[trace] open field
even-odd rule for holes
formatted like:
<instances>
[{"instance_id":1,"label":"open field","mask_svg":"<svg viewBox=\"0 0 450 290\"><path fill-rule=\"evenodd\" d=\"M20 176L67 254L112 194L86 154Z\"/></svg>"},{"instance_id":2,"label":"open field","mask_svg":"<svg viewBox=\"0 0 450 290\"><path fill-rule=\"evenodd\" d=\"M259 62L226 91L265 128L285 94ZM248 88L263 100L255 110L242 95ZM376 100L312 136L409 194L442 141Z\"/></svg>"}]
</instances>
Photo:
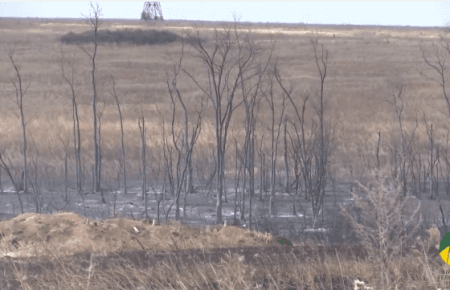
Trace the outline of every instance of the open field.
<instances>
[{"instance_id":1,"label":"open field","mask_svg":"<svg viewBox=\"0 0 450 290\"><path fill-rule=\"evenodd\" d=\"M132 43L100 43L96 63L98 106L101 111L102 193L93 193L89 167L93 164L91 66L89 58L78 45L60 42L60 38L70 32L80 34L90 30L88 21L24 21L0 19L0 152L7 160L16 179L22 171L22 136L12 81L16 75L8 55L9 48L15 47L14 58L25 85L30 85L23 100L29 145L30 176L40 187L41 213L37 214L34 194L17 193L3 170L1 177L0 230L0 289L353 289L354 279L360 279L385 289L438 289L437 276L445 266L441 258L422 251L419 255L389 256L389 262L375 258L360 244L347 247L350 242L356 243L356 235L339 211L341 206L353 202L352 191L363 196L369 191L355 186L355 179L366 185L376 164L376 145L381 131L379 157L383 167L393 163L392 152L398 143L399 126L394 106L387 101L402 88L404 130L410 132L419 119L414 145L426 164L430 136L422 118L434 124L434 145L441 147L441 157L448 146L447 134L450 128L438 76L435 70L425 63L420 47L432 52L431 45L447 32L443 30L339 26L322 26L258 24L238 24L237 32L249 35L266 50L261 56L262 62L267 61L269 48L275 43L272 59L276 61L284 84L293 88L295 101L300 105L304 93L309 92L312 99L317 100L321 85L310 40L317 40L329 51L324 93L326 103L325 120L330 126L333 137L333 150L328 159L329 167L319 227L314 227L311 199L286 193L282 184L284 158L280 139L278 151L275 216L268 215L269 194L257 179L250 222L247 201L242 219L240 207L235 211L234 201L241 199L242 185L235 190L235 151L243 148L245 113L243 106L237 108L230 123L225 164L226 186L222 214L229 226L215 225L217 192L207 181L214 169L215 132L213 107L210 103L203 116L202 130L193 151L194 191L186 196L186 205L179 207L182 221L175 222L174 196L163 190L164 168L163 134L171 134L172 111L166 75L181 56L181 39L194 23L184 22L144 23L136 21L104 21L99 30L120 30L130 34L151 29L176 35L173 40L152 45ZM416 198L401 218L412 216L418 204L424 224L437 224L443 236L450 211L448 180L450 166L441 159L437 176L437 198L429 199L430 186L425 177L419 188L422 200ZM82 193L77 193L74 177L72 102L70 88L62 78L61 51L75 63L74 76L80 122L82 155L86 182ZM141 107L146 120L147 132L148 220L144 220L145 210L140 182L140 138L137 120L141 115ZM123 194L120 164L120 123L113 97L111 76L114 77L123 115L128 176L128 195ZM256 123L256 142L268 157L270 151L270 109L263 98ZM186 74L180 74L177 85L187 105L192 125L196 120L195 104L202 93ZM183 67L202 82L208 79L207 72L191 46L185 45ZM222 24L196 23L207 48L211 48L215 29L222 29ZM68 151L69 180L67 198L64 192L64 158ZM317 119L312 103L308 103L305 116L307 126ZM278 119L282 91L275 87L275 105ZM296 111L287 104L285 114L294 120ZM17 195L22 197L25 213L21 215ZM151 221L159 218L163 226L151 226ZM157 195L165 196L161 204L157 204ZM175 123L175 130L182 130L182 123ZM254 175L259 176L259 159ZM177 111L177 121L182 118L181 111Z\"/></svg>"},{"instance_id":2,"label":"open field","mask_svg":"<svg viewBox=\"0 0 450 290\"><path fill-rule=\"evenodd\" d=\"M364 166L359 153L370 154L367 161L372 161L373 148L379 129L385 137L397 130L394 109L387 101L402 83L405 102L404 115L404 127L412 128L415 112L420 116L425 113L429 121L435 123L437 141L443 143L448 124L438 110L444 103L439 85L432 79L428 79L420 75L419 71L432 78L434 71L423 60L419 45L428 46L440 34L435 31L373 29L342 31L342 29L316 28L309 32L306 28L284 30L270 27L257 30L252 36L257 40L269 40L273 36L277 41L275 53L284 80L291 83L298 94L306 90L313 94L317 92L319 81L310 43L311 37L319 39L329 51L329 61L328 76L325 82L325 95L328 102L326 118L336 125L336 151L330 161L338 170L337 177L348 177L352 166L354 176L360 175ZM3 125L0 132L3 147L12 153L12 161L20 161L19 148L22 141L16 115L17 107L7 98L14 93L10 79L13 75L13 69L7 56L7 48L16 45L15 57L26 82L31 81L30 87L24 102L25 113L30 120L28 127L39 150L42 164L54 176L62 164L57 156L63 154L63 149L58 137L69 138L72 124L70 94L69 87L61 78L60 57L60 47L68 57L76 54L76 64L75 89L79 98L82 144L86 161L92 158L87 148L91 148L91 93L89 59L76 45L65 45L58 42L59 37L71 31L78 33L88 30L89 26L82 21L50 24L29 22L19 25L4 20L0 22L1 44L5 51L0 57L1 121ZM98 54L97 79L100 102L100 107L105 104L102 120L102 132L105 168L112 171L115 166L114 160L119 150L119 127L116 108L111 97L111 74L116 79L118 96L122 99L124 110L125 130L130 169L136 172L138 127L135 119L141 103L150 126L148 145L151 151L149 161L156 162L161 147L162 123L157 108L165 115L170 112L170 100L167 93L166 74L180 55L180 42L165 45L147 46L125 45L100 45ZM197 152L211 152L214 143L212 111L204 119L203 129L192 159L204 164L210 164L212 156ZM201 92L187 77L183 76L177 81L181 92L187 100L194 100ZM186 57L184 65L200 79L206 75L196 59ZM242 109L237 111L231 125L232 135L242 136L243 131L235 127L243 121L244 115ZM389 139L382 137L380 157L387 161ZM264 117L267 113L267 106L262 105L260 114L262 123L257 130L264 131L268 121ZM422 143L427 139L423 126L419 126L417 135ZM179 27L157 25L159 29L181 33ZM154 28L142 23L126 23L129 28ZM103 29L120 29L121 25L106 22ZM311 108L306 113L307 120L314 116ZM293 115L293 111L287 108L287 115ZM266 34L267 30L279 32ZM383 35L391 35L388 41ZM233 164L231 155L228 163ZM209 29L203 32L208 35Z\"/></svg>"}]
</instances>

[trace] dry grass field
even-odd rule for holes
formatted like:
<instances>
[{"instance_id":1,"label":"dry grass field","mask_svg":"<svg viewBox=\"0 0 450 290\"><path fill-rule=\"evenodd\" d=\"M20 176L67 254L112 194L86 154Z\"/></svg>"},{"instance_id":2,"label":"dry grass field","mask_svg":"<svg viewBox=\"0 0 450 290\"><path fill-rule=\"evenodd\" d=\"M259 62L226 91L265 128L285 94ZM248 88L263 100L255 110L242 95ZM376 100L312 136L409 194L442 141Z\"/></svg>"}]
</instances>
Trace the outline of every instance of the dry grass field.
<instances>
[{"instance_id":1,"label":"dry grass field","mask_svg":"<svg viewBox=\"0 0 450 290\"><path fill-rule=\"evenodd\" d=\"M131 34L152 29L172 37L170 41L152 45L136 43L100 43L96 63L98 106L102 112L101 123L102 171L106 200L100 204L97 197L79 197L74 190L73 126L70 88L62 78L61 50L67 58L75 59L74 76L81 129L82 157L85 175L89 178L93 161L91 64L89 58L78 45L61 42L61 36L85 33L91 29L87 20L32 20L0 19L0 152L8 161L16 177L20 174L23 157L21 152L22 138L12 79L17 77L7 53L14 47L14 60L28 89L24 99L24 111L27 124L29 156L39 163L30 168L30 176L42 180L46 188L42 194L48 215L29 213L17 215L17 198L5 174L1 175L3 190L0 212L8 218L0 223L0 289L356 289L355 280L364 281L376 289L445 289L438 277L446 267L441 259L425 250L437 246L430 241L413 255L394 239L373 249L365 239L358 245L335 245L315 239L285 239L286 233L298 233L298 225L303 225L300 236L306 236L312 225L310 209L289 216L293 203L308 207L310 200L291 202L289 195L277 192L279 214L273 225L282 219L290 221L282 232L280 227L271 228L266 206L267 196L253 203L256 211L258 231L236 226L192 227L173 221L159 227L150 225L151 220L114 215L125 215L143 201L139 195L140 139L138 121L142 110L147 122L147 153L148 175L152 185L161 190L163 155L163 121L166 135L170 130L172 111L167 85L167 75L181 56L181 38L195 23L204 40L212 39L215 29L222 29L223 23L168 21L160 23L145 23L137 21L101 21L100 31L111 30ZM404 129L410 133L418 120L415 148L426 148L429 141L423 118L434 125L434 141L445 150L450 127L438 75L423 59L421 47L432 54L432 44L447 34L446 30L344 26L319 26L239 23L236 30L243 35L247 34L266 49L261 62L266 61L271 44L275 43L272 60L277 62L284 85L292 85L294 99L300 107L302 93L309 92L313 101L317 99L320 83L311 40L318 40L329 53L324 92L326 103L325 120L332 130L335 147L328 161L337 185L327 184L325 225L331 226L331 234L344 240L349 239L343 217L334 218L339 206L353 200L346 182L371 179L370 171L376 164L375 154L379 130L381 134L379 157L384 167L390 162L390 154L399 135L399 125L394 106L388 102L402 88ZM215 130L213 109L211 103L204 114L201 134L193 151L194 183L199 186L214 169ZM244 140L245 111L243 105L236 110L230 125L225 171L230 201L224 209L227 222L231 220L231 200L238 195L231 190L235 172L234 140ZM130 194L113 199L120 173L120 123L113 97L111 75L114 79L123 114ZM207 224L207 214L213 206L214 193L201 190L189 196L189 221L198 225ZM271 115L267 103L263 98L256 126L257 143L269 155ZM202 93L187 75L181 73L177 84L195 124L195 104ZM182 67L206 85L207 73L191 47L186 43ZM70 201L61 199L65 151L63 142L69 145ZM440 218L438 205L427 200L420 209L421 217L434 221ZM386 239L383 232L377 234L356 227L359 237L372 236L376 242ZM305 121L308 125L317 117L311 102L307 104ZM379 185L374 190L365 188L365 193L389 193L392 198L397 192ZM448 201L441 188L441 204L448 219ZM276 108L281 106L281 89L276 86ZM280 173L284 159L280 144L278 153ZM85 214L53 213L62 208ZM24 195L27 211L33 211L33 203ZM294 119L294 109L287 104L285 113ZM377 206L382 209L393 204L383 199ZM148 207L154 214L156 202L151 200ZM402 225L400 215L391 224ZM377 220L380 229L391 227ZM407 217L416 209L412 205L407 211ZM193 218L192 211L197 206L198 217ZM81 44L88 50L93 44ZM442 170L449 170L442 161ZM176 118L183 118L180 110Z\"/></svg>"},{"instance_id":2,"label":"dry grass field","mask_svg":"<svg viewBox=\"0 0 450 290\"><path fill-rule=\"evenodd\" d=\"M281 27L265 25L261 28L249 25L241 28L245 34L249 28L255 40L269 41L272 37L277 41L274 54L279 64L283 80L291 83L300 100L300 92L309 91L313 97L318 89L319 81L310 39L318 39L329 52L329 65L324 93L328 104L325 117L336 126L337 148L330 161L337 170L337 177L348 176L350 167L355 177L361 174L365 165L360 156L367 153L369 160L373 156L378 130L382 133L380 157L387 160L389 135L398 130L393 107L387 102L402 84L405 103L404 113L404 127L411 128L416 113L420 116L425 113L429 121L434 123L438 142L445 143L445 134L448 123L439 111L445 103L433 69L427 66L422 57L420 46L428 47L443 32L431 30L368 28L353 29L318 27ZM15 58L26 83L31 82L24 103L26 120L29 120L28 129L39 151L42 166L53 176L61 173L63 148L58 136L70 141L72 122L70 89L61 77L60 48L69 57L75 54L76 62L75 89L79 99L83 155L86 163L91 159L91 95L89 58L78 46L61 44L58 38L70 32L79 33L90 29L86 21L25 22L2 20L0 26L2 54L0 55L1 121L0 137L2 146L15 162L20 162L21 137L16 105L7 98L13 96L14 88L10 80L15 75L6 50L15 46ZM150 121L147 143L150 149L149 162L157 163L161 149L162 121L157 109L170 121L170 101L167 90L166 75L181 54L181 44L177 41L168 44L151 46L105 44L98 47L97 74L100 107L104 107L102 122L103 159L106 176L114 177L115 160L119 151L119 128L117 111L113 98L108 94L112 91L111 74L116 79L118 95L124 106L125 133L130 169L137 173L138 132L137 117L140 113L139 104L143 106L145 116ZM213 117L211 109L204 119L204 126L193 159L202 164L212 163L212 146L214 142ZM190 28L191 23L149 24L137 22L113 23L101 23L100 29L150 29L166 30L181 35L182 31ZM177 83L186 99L193 102L200 91L187 76L181 76ZM200 60L185 56L184 65L200 79L206 76ZM231 125L232 135L242 136L243 130L238 126L244 119L243 108L239 108ZM263 104L260 113L259 137L266 131L268 108ZM426 142L425 126L420 124L418 130L419 141ZM213 27L203 24L201 28L202 35L209 36ZM311 107L306 111L306 121L314 115ZM228 168L234 163L230 153ZM420 75L419 71L432 78L428 79ZM294 111L287 108L287 114L292 115Z\"/></svg>"}]
</instances>

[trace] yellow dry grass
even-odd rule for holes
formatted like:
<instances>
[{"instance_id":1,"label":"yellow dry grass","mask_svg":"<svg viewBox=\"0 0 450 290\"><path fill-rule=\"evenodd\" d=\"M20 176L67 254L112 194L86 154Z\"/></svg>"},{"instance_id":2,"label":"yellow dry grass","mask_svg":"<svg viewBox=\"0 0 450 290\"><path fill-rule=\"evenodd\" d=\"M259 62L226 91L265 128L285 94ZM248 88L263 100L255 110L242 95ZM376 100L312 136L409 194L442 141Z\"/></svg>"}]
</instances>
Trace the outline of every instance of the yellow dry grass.
<instances>
[{"instance_id":1,"label":"yellow dry grass","mask_svg":"<svg viewBox=\"0 0 450 290\"><path fill-rule=\"evenodd\" d=\"M328 102L326 120L335 126L336 150L329 160L335 168L341 168L336 172L338 177L348 176L350 166L354 175L359 175L366 165L361 157L365 155L368 162L373 165L378 130L382 132L381 161L388 161L390 135L398 135L398 126L393 107L384 101L397 92L399 84L403 84L403 96L405 101L404 126L412 129L415 113L426 114L429 121L435 123L435 134L439 144L445 143L448 120L437 110L445 106L439 86L435 82L420 75L418 69L431 77L437 77L422 59L420 45L428 45L444 31L375 28L327 27L288 27L262 24L250 26L239 25L240 31L245 34L249 29L256 40L269 40L272 36L278 41L275 53L284 82L292 84L300 106L300 92L309 91L314 98L319 88L319 79L309 38L319 38L329 52L329 64L325 86L325 98ZM33 136L39 152L41 166L50 168L56 173L61 173L63 150L59 137L72 142L72 117L69 86L62 80L60 65L60 47L67 57L76 54L75 89L78 97L84 162L92 162L92 110L91 106L92 92L89 59L77 46L60 44L57 38L71 31L78 33L90 29L86 21L18 22L1 20L0 25L0 43L3 48L0 54L0 146L16 165L20 164L21 131L16 116L17 108L9 99L14 93L10 79L14 78L13 68L7 56L7 49L16 45L15 59L25 83L32 82L24 100L28 134ZM148 123L147 143L150 149L149 159L156 167L161 154L162 138L162 122L158 110L165 119L168 133L171 112L166 83L166 74L180 55L180 42L151 46L121 45L100 45L97 60L97 82L101 108L105 104L102 120L102 140L104 169L113 168L119 157L120 135L118 114L111 95L111 74L115 78L117 91L123 107L128 163L133 172L138 172L139 136L137 122L141 104ZM194 162L212 163L212 147L215 141L213 112L210 106L204 118L203 130L194 153ZM180 33L190 26L185 23L151 24L128 22L110 22L101 23L100 29L150 28ZM202 93L187 76L181 75L178 85L192 112L195 101ZM269 144L269 110L263 100L257 127L258 139L264 134L266 150ZM183 63L201 82L206 80L205 68L191 55L195 52L189 48ZM242 140L244 113L243 108L236 111L230 134ZM208 35L221 25L200 24L201 33ZM422 144L428 139L422 123L418 129L418 138ZM234 164L234 145L230 138L228 166ZM311 104L307 108L306 119L309 125L314 114ZM295 113L289 105L286 113L293 118ZM280 163L282 159L280 145Z\"/></svg>"}]
</instances>

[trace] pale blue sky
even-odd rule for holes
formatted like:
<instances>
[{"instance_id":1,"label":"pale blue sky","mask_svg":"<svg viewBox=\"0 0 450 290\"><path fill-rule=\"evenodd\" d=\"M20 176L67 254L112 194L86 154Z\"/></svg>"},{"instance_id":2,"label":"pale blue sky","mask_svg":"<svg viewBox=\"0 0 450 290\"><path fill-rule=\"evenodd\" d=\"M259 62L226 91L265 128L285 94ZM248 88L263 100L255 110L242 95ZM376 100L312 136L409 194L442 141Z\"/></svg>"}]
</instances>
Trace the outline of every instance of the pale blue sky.
<instances>
[{"instance_id":1,"label":"pale blue sky","mask_svg":"<svg viewBox=\"0 0 450 290\"><path fill-rule=\"evenodd\" d=\"M320 24L342 24L414 26L446 26L450 21L450 3L436 2L326 2L194 2L169 2L161 1L164 19L206 20L211 21L233 21L232 12L236 12L242 16L241 21L260 22L274 22ZM29 2L25 3L13 2L0 2L0 17L29 17L52 18L78 18L89 13L88 2ZM98 2L103 11L104 18L118 18L139 19L145 1L140 2Z\"/></svg>"}]
</instances>

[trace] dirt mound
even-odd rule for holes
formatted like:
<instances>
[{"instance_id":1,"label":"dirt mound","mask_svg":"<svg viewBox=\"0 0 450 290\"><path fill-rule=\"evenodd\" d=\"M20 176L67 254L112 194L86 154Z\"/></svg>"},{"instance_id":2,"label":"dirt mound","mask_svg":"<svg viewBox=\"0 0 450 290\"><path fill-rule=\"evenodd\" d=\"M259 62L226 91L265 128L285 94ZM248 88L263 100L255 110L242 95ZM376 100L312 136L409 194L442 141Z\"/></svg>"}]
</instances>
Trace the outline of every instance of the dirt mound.
<instances>
[{"instance_id":1,"label":"dirt mound","mask_svg":"<svg viewBox=\"0 0 450 290\"><path fill-rule=\"evenodd\" d=\"M168 225L154 226L147 220L134 220L123 217L99 221L90 220L83 216L72 212L61 212L54 214L46 214L26 213L19 215L14 218L0 222L0 258L5 256L22 258L29 257L49 256L62 257L87 252L103 255L113 252L142 250L147 251L169 251L191 249L207 249L223 247L255 246L272 244L277 241L270 233L264 234L247 230L234 226L220 226L203 228L184 225L180 222L173 222Z\"/></svg>"}]
</instances>

